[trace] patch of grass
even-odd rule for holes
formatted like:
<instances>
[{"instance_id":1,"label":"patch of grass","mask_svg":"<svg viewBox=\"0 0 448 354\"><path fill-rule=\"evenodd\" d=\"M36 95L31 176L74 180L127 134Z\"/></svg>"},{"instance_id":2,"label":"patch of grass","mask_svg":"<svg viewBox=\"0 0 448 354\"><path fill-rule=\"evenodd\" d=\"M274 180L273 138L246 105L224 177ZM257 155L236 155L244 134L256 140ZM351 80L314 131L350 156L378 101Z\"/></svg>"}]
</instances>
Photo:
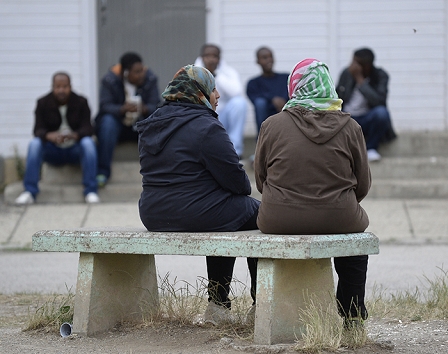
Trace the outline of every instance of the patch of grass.
<instances>
[{"instance_id":1,"label":"patch of grass","mask_svg":"<svg viewBox=\"0 0 448 354\"><path fill-rule=\"evenodd\" d=\"M443 268L438 268L440 273L432 280L424 276L427 286L417 287L412 290L391 294L387 294L385 290L380 288L374 289L372 298L367 301L367 306L371 315L380 318L391 318L406 321L435 320L433 319L444 320L448 318L448 271L443 270Z\"/></svg>"},{"instance_id":2,"label":"patch of grass","mask_svg":"<svg viewBox=\"0 0 448 354\"><path fill-rule=\"evenodd\" d=\"M202 279L198 279L195 286L185 281L178 281L176 277L172 283L169 280L169 273L163 277L159 277L159 307L153 307L150 301L145 301L141 304L143 315L143 322L147 325L154 325L163 322L169 322L180 325L192 324L194 317L203 312L206 306L206 300L205 296L207 288Z\"/></svg>"},{"instance_id":3,"label":"patch of grass","mask_svg":"<svg viewBox=\"0 0 448 354\"><path fill-rule=\"evenodd\" d=\"M317 302L315 296L307 296L307 305L304 309L299 309L299 318L304 330L301 338L296 340L296 351L303 353L320 353L323 351L336 351L342 347L353 349L359 348L364 346L368 340L366 328L361 320L360 326L351 326L348 328L344 328L342 319L338 313L335 305L336 299L325 309Z\"/></svg>"},{"instance_id":4,"label":"patch of grass","mask_svg":"<svg viewBox=\"0 0 448 354\"><path fill-rule=\"evenodd\" d=\"M67 289L68 293L64 295L56 294L53 295L41 305L38 304L36 310L29 313L28 319L25 326L24 331L41 330L46 332L59 331L60 326L65 322L72 323L73 321L74 299L74 293L71 292L71 289Z\"/></svg>"}]
</instances>

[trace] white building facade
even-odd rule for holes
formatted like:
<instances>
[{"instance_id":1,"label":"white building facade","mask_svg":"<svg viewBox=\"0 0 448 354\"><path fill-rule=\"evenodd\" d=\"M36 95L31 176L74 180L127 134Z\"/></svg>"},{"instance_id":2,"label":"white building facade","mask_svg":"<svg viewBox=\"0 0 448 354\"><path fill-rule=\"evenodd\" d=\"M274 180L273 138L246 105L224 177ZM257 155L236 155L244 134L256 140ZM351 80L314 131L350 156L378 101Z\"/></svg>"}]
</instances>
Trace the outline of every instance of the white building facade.
<instances>
[{"instance_id":1,"label":"white building facade","mask_svg":"<svg viewBox=\"0 0 448 354\"><path fill-rule=\"evenodd\" d=\"M206 0L206 41L218 44L222 49L222 57L240 72L244 84L261 71L255 62L255 50L261 46L270 46L274 51L276 71L288 72L301 59L313 57L326 62L335 81L344 67L350 63L354 49L370 47L376 54L375 64L388 72L390 76L388 105L390 109L394 126L397 131L448 130L448 0L249 0ZM17 152L23 157L32 134L36 99L51 90L51 77L54 72L61 70L71 73L73 90L87 97L94 116L97 110L99 88L97 62L97 2L92 0L0 0L0 156L9 157ZM250 109L245 130L248 136L256 134L252 109Z\"/></svg>"}]
</instances>

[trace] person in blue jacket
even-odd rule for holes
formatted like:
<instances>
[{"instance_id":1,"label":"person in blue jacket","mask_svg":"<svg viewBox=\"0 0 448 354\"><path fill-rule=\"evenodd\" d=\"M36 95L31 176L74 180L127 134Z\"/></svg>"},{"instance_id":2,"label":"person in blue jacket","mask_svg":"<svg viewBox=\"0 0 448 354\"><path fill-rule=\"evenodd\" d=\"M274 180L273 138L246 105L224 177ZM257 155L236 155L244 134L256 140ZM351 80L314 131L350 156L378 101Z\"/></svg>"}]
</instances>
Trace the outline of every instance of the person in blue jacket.
<instances>
[{"instance_id":1,"label":"person in blue jacket","mask_svg":"<svg viewBox=\"0 0 448 354\"><path fill-rule=\"evenodd\" d=\"M288 100L288 73L279 73L273 71L274 61L272 50L267 47L261 47L256 52L257 64L262 68L262 74L252 79L247 83L246 92L247 95L254 107L255 115L257 126L257 132L259 132L262 123L270 116L278 113L281 111Z\"/></svg>"},{"instance_id":2,"label":"person in blue jacket","mask_svg":"<svg viewBox=\"0 0 448 354\"><path fill-rule=\"evenodd\" d=\"M215 87L215 79L207 69L192 65L188 65L181 68L169 83L162 95L165 101L153 114L136 125L139 136L139 149L143 189L139 202L140 219L149 231L182 231L186 232L231 231L257 229L256 221L260 202L251 197L251 184L226 131L215 112L220 96ZM209 304L204 316L205 320L215 324L231 319L229 293L235 259L230 257L207 257L208 286ZM256 268L256 259L247 258L251 277L251 294L255 300Z\"/></svg>"},{"instance_id":3,"label":"person in blue jacket","mask_svg":"<svg viewBox=\"0 0 448 354\"><path fill-rule=\"evenodd\" d=\"M134 127L136 122L147 117L155 111L160 100L157 78L152 71L145 67L139 54L129 52L122 55L120 63L113 66L103 78L101 82L99 111L96 118L96 133L98 140L98 168L97 181L99 186L103 187L110 177L114 149L118 141L138 141L138 135Z\"/></svg>"}]
</instances>

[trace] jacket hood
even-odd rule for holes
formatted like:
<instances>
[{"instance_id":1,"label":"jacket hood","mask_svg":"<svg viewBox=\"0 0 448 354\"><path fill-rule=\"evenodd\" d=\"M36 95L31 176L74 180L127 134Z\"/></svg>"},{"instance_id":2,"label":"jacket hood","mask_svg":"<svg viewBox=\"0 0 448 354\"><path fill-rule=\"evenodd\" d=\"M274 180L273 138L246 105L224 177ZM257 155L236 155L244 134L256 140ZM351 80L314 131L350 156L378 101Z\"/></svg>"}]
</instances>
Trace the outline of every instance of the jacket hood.
<instances>
[{"instance_id":1,"label":"jacket hood","mask_svg":"<svg viewBox=\"0 0 448 354\"><path fill-rule=\"evenodd\" d=\"M171 137L183 126L192 120L204 115L212 115L217 118L217 113L207 107L194 104L174 102L165 102L162 106L155 111L152 115L136 124L136 128L139 134L139 139L144 141L144 144L145 150L154 155L158 154L164 147Z\"/></svg>"},{"instance_id":2,"label":"jacket hood","mask_svg":"<svg viewBox=\"0 0 448 354\"><path fill-rule=\"evenodd\" d=\"M347 123L351 119L350 114L339 111L310 110L299 106L288 108L286 111L297 126L306 137L317 144L324 144L335 136Z\"/></svg>"}]
</instances>

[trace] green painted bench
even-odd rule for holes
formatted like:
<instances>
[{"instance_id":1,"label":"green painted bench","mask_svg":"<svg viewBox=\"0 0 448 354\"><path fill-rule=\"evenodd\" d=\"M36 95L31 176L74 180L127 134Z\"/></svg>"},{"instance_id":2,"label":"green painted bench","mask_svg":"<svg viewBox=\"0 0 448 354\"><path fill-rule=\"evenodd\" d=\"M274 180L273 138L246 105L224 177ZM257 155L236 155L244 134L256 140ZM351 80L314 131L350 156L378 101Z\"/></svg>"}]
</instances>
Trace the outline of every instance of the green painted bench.
<instances>
[{"instance_id":1,"label":"green painted bench","mask_svg":"<svg viewBox=\"0 0 448 354\"><path fill-rule=\"evenodd\" d=\"M334 285L331 258L336 257L379 253L379 240L373 233L361 233L324 235L278 235L264 234L257 230L251 231L208 233L187 233L149 232L143 229L99 229L45 230L35 233L32 238L32 251L57 252L80 252L74 310L73 333L89 336L108 330L121 320L141 320L141 300L158 307L158 293L156 269L154 255L177 255L251 257L258 257L257 302L255 319L254 340L256 344L292 343L305 329L299 325L299 308L306 306L307 299L305 294L315 294L317 301L325 308L334 304Z\"/></svg>"}]
</instances>

